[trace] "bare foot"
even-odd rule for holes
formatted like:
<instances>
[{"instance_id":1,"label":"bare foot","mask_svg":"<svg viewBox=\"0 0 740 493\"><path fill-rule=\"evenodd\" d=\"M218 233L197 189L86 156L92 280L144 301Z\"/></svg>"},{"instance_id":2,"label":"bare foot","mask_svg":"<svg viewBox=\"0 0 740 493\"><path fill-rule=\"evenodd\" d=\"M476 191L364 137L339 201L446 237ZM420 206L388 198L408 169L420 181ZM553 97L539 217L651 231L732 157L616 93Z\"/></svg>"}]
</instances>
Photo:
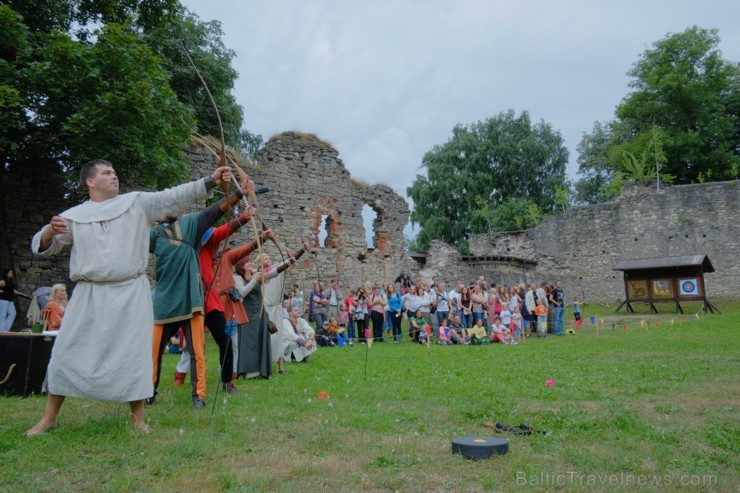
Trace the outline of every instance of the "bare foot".
<instances>
[{"instance_id":1,"label":"bare foot","mask_svg":"<svg viewBox=\"0 0 740 493\"><path fill-rule=\"evenodd\" d=\"M150 430L147 424L138 422L134 423L132 419L131 427L132 426L133 431L138 432L144 434L148 434Z\"/></svg>"},{"instance_id":2,"label":"bare foot","mask_svg":"<svg viewBox=\"0 0 740 493\"><path fill-rule=\"evenodd\" d=\"M131 427L135 432L139 432L145 434L149 433L149 429L148 425L144 421L144 420L140 418L133 414L131 416Z\"/></svg>"},{"instance_id":3,"label":"bare foot","mask_svg":"<svg viewBox=\"0 0 740 493\"><path fill-rule=\"evenodd\" d=\"M32 437L39 434L46 432L47 430L56 426L56 422L49 422L43 417L37 424L26 432L27 437Z\"/></svg>"}]
</instances>

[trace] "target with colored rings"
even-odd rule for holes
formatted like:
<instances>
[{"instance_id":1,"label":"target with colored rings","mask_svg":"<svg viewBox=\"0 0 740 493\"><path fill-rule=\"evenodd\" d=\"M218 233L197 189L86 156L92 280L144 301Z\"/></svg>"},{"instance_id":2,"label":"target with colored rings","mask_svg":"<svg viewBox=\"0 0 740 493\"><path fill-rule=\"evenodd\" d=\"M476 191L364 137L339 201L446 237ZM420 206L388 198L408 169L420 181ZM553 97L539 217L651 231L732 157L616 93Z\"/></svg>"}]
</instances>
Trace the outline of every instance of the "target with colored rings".
<instances>
[{"instance_id":1,"label":"target with colored rings","mask_svg":"<svg viewBox=\"0 0 740 493\"><path fill-rule=\"evenodd\" d=\"M698 292L697 281L693 279L685 280L681 281L680 286L680 295L696 295Z\"/></svg>"}]
</instances>

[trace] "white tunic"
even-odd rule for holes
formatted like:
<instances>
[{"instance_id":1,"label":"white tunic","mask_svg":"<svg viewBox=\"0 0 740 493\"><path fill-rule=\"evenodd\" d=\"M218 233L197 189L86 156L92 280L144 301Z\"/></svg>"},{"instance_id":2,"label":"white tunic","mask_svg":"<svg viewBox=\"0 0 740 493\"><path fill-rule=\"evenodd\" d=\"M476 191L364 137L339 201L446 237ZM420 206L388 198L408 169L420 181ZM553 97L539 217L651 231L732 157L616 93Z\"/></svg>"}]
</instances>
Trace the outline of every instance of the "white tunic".
<instances>
[{"instance_id":1,"label":"white tunic","mask_svg":"<svg viewBox=\"0 0 740 493\"><path fill-rule=\"evenodd\" d=\"M269 320L276 324L278 329L275 333L270 335L271 343L271 358L272 362L277 362L283 355L283 345L282 328L284 316L282 304L284 281L284 271L272 278L266 279L263 296L264 300L265 310L268 316ZM277 266L273 266L274 272L277 270Z\"/></svg>"},{"instance_id":2,"label":"white tunic","mask_svg":"<svg viewBox=\"0 0 740 493\"><path fill-rule=\"evenodd\" d=\"M32 240L32 252L43 256L58 254L66 245L71 245L70 264L70 278L77 283L65 313L52 353L47 373L47 390L57 395L112 401L134 401L147 398L153 394L152 371L152 344L153 314L149 283L146 272L148 262L149 230L151 222L182 211L207 195L204 181L200 180L159 192L132 192L101 202L88 201L61 214L67 221L70 233L56 236L48 249L40 253L41 231Z\"/></svg>"},{"instance_id":3,"label":"white tunic","mask_svg":"<svg viewBox=\"0 0 740 493\"><path fill-rule=\"evenodd\" d=\"M283 356L286 362L291 362L291 353L298 362L302 361L317 349L314 341L311 350L298 345L297 341L299 336L308 340L314 331L307 321L302 318L298 318L295 331L290 319L285 318L282 323L281 328L283 344Z\"/></svg>"}]
</instances>

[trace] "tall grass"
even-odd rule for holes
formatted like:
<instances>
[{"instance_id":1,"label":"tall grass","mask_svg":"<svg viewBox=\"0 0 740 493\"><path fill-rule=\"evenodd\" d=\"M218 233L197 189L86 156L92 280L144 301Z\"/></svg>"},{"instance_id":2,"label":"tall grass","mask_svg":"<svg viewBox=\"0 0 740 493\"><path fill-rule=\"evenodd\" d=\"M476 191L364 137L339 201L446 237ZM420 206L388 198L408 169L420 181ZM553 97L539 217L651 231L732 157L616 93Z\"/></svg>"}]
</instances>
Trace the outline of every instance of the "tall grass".
<instances>
[{"instance_id":1,"label":"tall grass","mask_svg":"<svg viewBox=\"0 0 740 493\"><path fill-rule=\"evenodd\" d=\"M2 398L0 437L0 491L554 491L736 491L738 484L738 354L740 305L725 302L722 315L700 317L613 315L613 307L589 307L585 317L598 314L596 327L587 321L575 336L530 340L517 346L422 346L410 343L321 349L305 364L287 364L288 374L265 380L239 381L240 396L218 395L214 416L210 417L218 371L216 344L208 341L209 394L207 411L191 410L189 387L166 387L177 358L166 354L163 387L156 405L146 410L151 434L140 435L128 430L127 406L68 398L60 415L59 428L29 440L23 434L41 416L45 398ZM483 461L470 461L451 454L451 438L475 435L496 435L510 440L510 454ZM515 424L523 422L548 433L522 436L497 434L482 425L488 421ZM319 392L327 392L328 399L318 399Z\"/></svg>"}]
</instances>

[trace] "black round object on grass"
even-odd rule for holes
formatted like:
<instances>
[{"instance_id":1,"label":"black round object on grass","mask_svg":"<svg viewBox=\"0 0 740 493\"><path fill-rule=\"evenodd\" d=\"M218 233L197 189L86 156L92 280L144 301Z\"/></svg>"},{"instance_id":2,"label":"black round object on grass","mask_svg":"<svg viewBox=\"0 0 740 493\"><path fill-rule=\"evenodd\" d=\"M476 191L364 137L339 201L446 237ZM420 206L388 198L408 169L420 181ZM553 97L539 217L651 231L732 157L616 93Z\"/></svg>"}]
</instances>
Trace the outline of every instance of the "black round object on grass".
<instances>
[{"instance_id":1,"label":"black round object on grass","mask_svg":"<svg viewBox=\"0 0 740 493\"><path fill-rule=\"evenodd\" d=\"M473 459L485 459L489 458L493 455L502 455L507 453L509 448L509 444L508 440L499 438L482 436L456 438L452 440L452 454L461 454L464 458Z\"/></svg>"}]
</instances>

